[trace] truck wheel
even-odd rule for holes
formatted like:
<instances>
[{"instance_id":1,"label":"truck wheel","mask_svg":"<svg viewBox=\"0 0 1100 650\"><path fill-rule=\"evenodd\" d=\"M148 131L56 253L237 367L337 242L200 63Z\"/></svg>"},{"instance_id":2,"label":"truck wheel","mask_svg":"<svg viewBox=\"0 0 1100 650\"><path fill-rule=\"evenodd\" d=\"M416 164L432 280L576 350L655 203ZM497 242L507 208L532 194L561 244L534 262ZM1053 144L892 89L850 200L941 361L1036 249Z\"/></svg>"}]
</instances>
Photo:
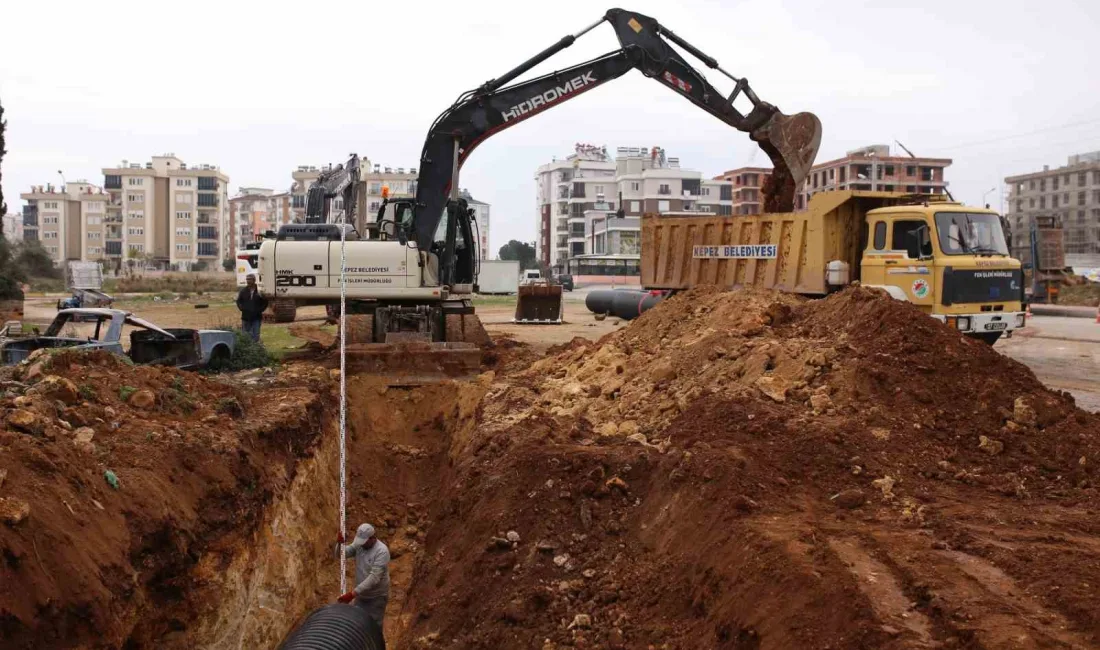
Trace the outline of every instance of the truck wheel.
<instances>
[{"instance_id":1,"label":"truck wheel","mask_svg":"<svg viewBox=\"0 0 1100 650\"><path fill-rule=\"evenodd\" d=\"M975 334L974 336L992 347L1001 337L1003 332L994 332L992 333L983 333Z\"/></svg>"},{"instance_id":2,"label":"truck wheel","mask_svg":"<svg viewBox=\"0 0 1100 650\"><path fill-rule=\"evenodd\" d=\"M282 323L293 322L296 317L296 304L293 300L287 299L277 299L272 302L272 311L275 318L275 322Z\"/></svg>"}]
</instances>

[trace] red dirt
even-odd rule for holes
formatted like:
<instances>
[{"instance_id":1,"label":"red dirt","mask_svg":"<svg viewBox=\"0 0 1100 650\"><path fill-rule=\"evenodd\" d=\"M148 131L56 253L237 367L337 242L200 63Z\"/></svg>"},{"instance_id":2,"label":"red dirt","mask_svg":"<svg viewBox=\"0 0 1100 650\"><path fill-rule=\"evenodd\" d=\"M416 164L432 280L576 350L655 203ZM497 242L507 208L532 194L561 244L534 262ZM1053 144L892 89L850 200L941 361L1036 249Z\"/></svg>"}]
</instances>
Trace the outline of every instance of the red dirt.
<instances>
[{"instance_id":1,"label":"red dirt","mask_svg":"<svg viewBox=\"0 0 1100 650\"><path fill-rule=\"evenodd\" d=\"M1075 409L1070 396L1046 390L1026 368L875 291L855 288L816 302L762 291L722 292L706 288L679 294L598 342L575 340L530 365L531 349L499 338L478 380L410 389L387 387L384 378L349 376L349 526L372 521L393 552L393 593L386 627L396 648L1068 648L1100 645L1096 584L1100 584L1100 525L1097 521L1100 417ZM31 510L19 523L0 523L0 636L16 648L195 646L197 624L243 576L233 568L254 560L272 570L301 556L321 565L333 541L321 522L335 521L332 439L331 378L317 363L300 363L246 388L168 369L130 367L107 355L61 356L44 372L72 380L78 404L57 409L55 397L71 398L61 379L42 379L1 399L0 518L18 519L20 502ZM273 583L243 592L219 620L248 611L253 626L277 627L336 594L335 577L305 562L287 576L308 576L309 585ZM155 405L139 410L120 400L121 386L152 390ZM78 442L59 420L95 428L94 449ZM311 491L288 488L297 471L318 481ZM279 593L300 593L262 616L258 613ZM286 503L268 530L257 531L280 499ZM42 425L19 423L16 401ZM108 467L122 479L116 492L102 478ZM245 415L217 415L237 399ZM224 583L202 576L228 565ZM273 550L248 555L262 536Z\"/></svg>"},{"instance_id":2,"label":"red dirt","mask_svg":"<svg viewBox=\"0 0 1100 650\"><path fill-rule=\"evenodd\" d=\"M702 289L675 296L622 330L586 346L574 346L493 387L483 404L481 423L470 439L452 445L451 462L424 553L406 608L418 613L402 647L777 648L812 647L1087 647L1100 642L1095 585L1100 584L1100 526L1096 519L1100 418L1075 409L1071 397L1046 390L1026 368L874 291L856 289L812 303L760 292L723 293ZM511 549L492 542L511 529L522 537Z\"/></svg>"},{"instance_id":3,"label":"red dirt","mask_svg":"<svg viewBox=\"0 0 1100 650\"><path fill-rule=\"evenodd\" d=\"M0 471L7 473L0 487L0 499L28 505L29 513L21 522L0 524L0 637L5 648L137 648L158 646L166 635L183 629L210 601L198 598L190 572L200 558L227 556L249 539L264 506L293 475L298 458L306 454L319 427L322 400L307 388L268 391L263 397L245 394L229 385L172 369L129 365L111 354L62 352L51 359L39 381L21 395L0 400L0 416L9 424L0 430ZM16 411L32 414L33 425L12 426ZM137 400L145 390L154 404L138 408L122 398ZM91 443L77 441L83 425L95 432ZM119 489L113 489L104 478L108 469L118 477Z\"/></svg>"}]
</instances>

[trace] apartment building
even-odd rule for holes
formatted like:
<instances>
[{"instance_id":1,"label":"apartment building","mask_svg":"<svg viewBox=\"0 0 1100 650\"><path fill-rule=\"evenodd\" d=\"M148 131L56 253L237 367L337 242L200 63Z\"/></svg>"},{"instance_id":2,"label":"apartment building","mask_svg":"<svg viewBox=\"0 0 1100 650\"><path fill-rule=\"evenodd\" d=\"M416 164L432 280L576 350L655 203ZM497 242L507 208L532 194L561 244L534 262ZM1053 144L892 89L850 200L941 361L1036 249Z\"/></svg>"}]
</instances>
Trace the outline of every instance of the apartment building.
<instances>
[{"instance_id":1,"label":"apartment building","mask_svg":"<svg viewBox=\"0 0 1100 650\"><path fill-rule=\"evenodd\" d=\"M460 190L460 196L466 200L470 208L475 209L476 235L478 238L480 254L480 259L485 260L490 259L489 237L490 231L490 217L491 205L473 198L468 189L464 188Z\"/></svg>"},{"instance_id":2,"label":"apartment building","mask_svg":"<svg viewBox=\"0 0 1100 650\"><path fill-rule=\"evenodd\" d=\"M538 168L535 175L537 187L536 250L538 259L557 273L566 272L570 259L596 255L626 255L626 258L607 258L602 265L620 270L628 266L625 262L638 257L638 252L622 253L596 253L597 241L603 241L607 250L631 250L636 247L630 242L640 242L640 217L645 213L732 214L732 184L722 179L704 179L700 172L682 168L678 158L668 157L662 148L618 148L613 161L605 148L578 143L573 154L560 161L555 160ZM624 217L604 218L610 213L615 213L621 209ZM594 229L605 228L599 240ZM596 260L590 257L585 264L594 265Z\"/></svg>"},{"instance_id":3,"label":"apartment building","mask_svg":"<svg viewBox=\"0 0 1100 650\"><path fill-rule=\"evenodd\" d=\"M771 168L753 167L744 167L726 171L713 179L732 183L732 215L752 215L761 213L763 203L762 194L764 182L771 176Z\"/></svg>"},{"instance_id":4,"label":"apartment building","mask_svg":"<svg viewBox=\"0 0 1100 650\"><path fill-rule=\"evenodd\" d=\"M800 192L796 197L796 209L805 209L811 196L822 191L850 189L930 194L944 194L948 185L944 178L944 170L952 164L952 159L892 155L889 146L879 144L848 151L845 157L815 165L811 169Z\"/></svg>"},{"instance_id":5,"label":"apartment building","mask_svg":"<svg viewBox=\"0 0 1100 650\"><path fill-rule=\"evenodd\" d=\"M234 242L232 246L236 249L243 248L247 243L254 242L257 236L274 227L271 215L271 197L275 194L273 189L258 187L240 187L237 195L229 199L229 222L233 231Z\"/></svg>"},{"instance_id":6,"label":"apartment building","mask_svg":"<svg viewBox=\"0 0 1100 650\"><path fill-rule=\"evenodd\" d=\"M1065 235L1064 242L1068 265L1074 266L1094 266L1100 263L1100 151L1068 156L1067 165L1053 169L1044 164L1043 170L1008 177L1003 180L1007 188L1006 215L1012 235L1012 253L1017 259L1030 260L1028 246L1030 226L1035 216L1059 216Z\"/></svg>"},{"instance_id":7,"label":"apartment building","mask_svg":"<svg viewBox=\"0 0 1100 650\"><path fill-rule=\"evenodd\" d=\"M361 182L360 193L357 199L361 217L365 215L366 222L373 222L382 201L382 188L387 186L391 197L400 196L409 196L415 194L417 167L406 168L402 167L392 168L373 163L367 157L360 160L361 170ZM292 185L290 191L290 207L291 217L294 222L305 222L306 194L308 189L321 173L331 169L332 165L326 165L319 168L314 166L299 166L292 174ZM336 198L331 206L332 210L342 210L342 199Z\"/></svg>"},{"instance_id":8,"label":"apartment building","mask_svg":"<svg viewBox=\"0 0 1100 650\"><path fill-rule=\"evenodd\" d=\"M189 165L170 152L143 164L123 161L120 166L103 169L105 187L110 196L104 221L104 256L118 267L127 259L141 258L162 269L187 270L200 262L209 268L218 268L223 258L232 254L233 232L228 223L228 176L213 164Z\"/></svg>"},{"instance_id":9,"label":"apartment building","mask_svg":"<svg viewBox=\"0 0 1100 650\"><path fill-rule=\"evenodd\" d=\"M18 242L23 240L23 216L20 214L12 214L7 214L2 216L2 232L5 239L9 242Z\"/></svg>"},{"instance_id":10,"label":"apartment building","mask_svg":"<svg viewBox=\"0 0 1100 650\"><path fill-rule=\"evenodd\" d=\"M38 240L59 266L70 260L105 260L106 218L110 195L103 189L80 179L60 187L49 185L32 187L30 191L19 195L25 202L22 218L22 234L24 240Z\"/></svg>"}]
</instances>

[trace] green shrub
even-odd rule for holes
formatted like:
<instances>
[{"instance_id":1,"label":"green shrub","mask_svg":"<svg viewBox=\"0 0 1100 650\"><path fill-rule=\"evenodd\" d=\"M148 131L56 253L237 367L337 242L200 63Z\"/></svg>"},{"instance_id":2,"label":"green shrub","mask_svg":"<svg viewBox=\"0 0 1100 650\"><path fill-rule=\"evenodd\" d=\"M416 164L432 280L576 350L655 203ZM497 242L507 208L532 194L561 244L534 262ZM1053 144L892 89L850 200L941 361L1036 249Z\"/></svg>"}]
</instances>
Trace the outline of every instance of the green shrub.
<instances>
[{"instance_id":1,"label":"green shrub","mask_svg":"<svg viewBox=\"0 0 1100 650\"><path fill-rule=\"evenodd\" d=\"M119 397L121 401L126 402L132 394L136 392L137 388L128 385L124 385L119 388Z\"/></svg>"},{"instance_id":2,"label":"green shrub","mask_svg":"<svg viewBox=\"0 0 1100 650\"><path fill-rule=\"evenodd\" d=\"M262 344L253 340L239 328L231 327L221 327L222 330L232 331L235 335L236 341L233 353L227 361L221 362L214 359L208 367L209 371L217 372L222 371L237 371L255 368L267 367L274 364L274 359Z\"/></svg>"}]
</instances>

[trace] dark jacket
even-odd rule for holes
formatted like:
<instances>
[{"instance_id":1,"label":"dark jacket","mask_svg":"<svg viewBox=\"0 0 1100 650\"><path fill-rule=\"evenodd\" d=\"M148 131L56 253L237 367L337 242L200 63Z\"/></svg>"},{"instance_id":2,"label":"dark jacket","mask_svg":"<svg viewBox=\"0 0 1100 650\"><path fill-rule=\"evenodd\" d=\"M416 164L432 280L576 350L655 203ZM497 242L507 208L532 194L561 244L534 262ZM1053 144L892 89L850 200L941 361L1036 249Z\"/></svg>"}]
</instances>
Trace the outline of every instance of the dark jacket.
<instances>
[{"instance_id":1,"label":"dark jacket","mask_svg":"<svg viewBox=\"0 0 1100 650\"><path fill-rule=\"evenodd\" d=\"M268 305L268 301L260 293L258 287L253 291L247 286L240 288L236 302L236 304L242 315L242 320L247 321L262 320L262 315Z\"/></svg>"}]
</instances>

